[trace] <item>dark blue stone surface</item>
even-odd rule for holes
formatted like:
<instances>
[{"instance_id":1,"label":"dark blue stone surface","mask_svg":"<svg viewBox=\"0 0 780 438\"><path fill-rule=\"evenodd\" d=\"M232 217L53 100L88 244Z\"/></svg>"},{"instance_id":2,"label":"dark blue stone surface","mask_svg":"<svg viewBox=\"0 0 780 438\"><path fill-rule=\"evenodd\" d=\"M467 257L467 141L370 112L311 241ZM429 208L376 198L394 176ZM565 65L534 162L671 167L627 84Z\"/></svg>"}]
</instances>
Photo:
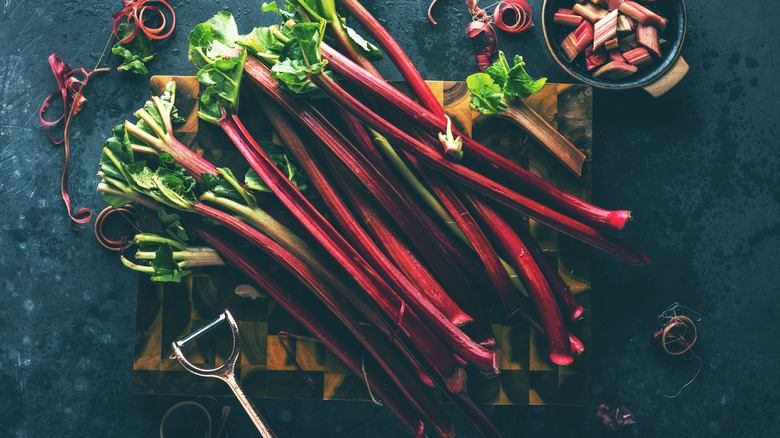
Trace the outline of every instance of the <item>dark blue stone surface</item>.
<instances>
[{"instance_id":1,"label":"dark blue stone surface","mask_svg":"<svg viewBox=\"0 0 780 438\"><path fill-rule=\"evenodd\" d=\"M593 355L591 405L587 407L487 407L486 412L506 437L747 437L771 435L780 428L777 330L779 284L780 208L779 145L776 26L780 6L774 2L688 1L689 32L682 53L692 69L679 85L657 100L640 91L594 92L594 200L603 207L632 209L635 219L621 235L654 259L647 268L631 268L603 254L593 254ZM90 227L71 232L59 191L64 149L51 145L37 119L38 106L56 86L46 59L54 51L73 67L94 67L109 36L112 12L120 7L120 1L1 1L0 7L0 435L7 437L156 437L162 414L182 397L133 395L131 385L137 277L97 244ZM476 70L464 29L470 18L464 2L441 2L433 9L439 25L427 22L428 2L365 0L365 4L397 38L426 79L461 80ZM95 175L101 147L110 130L146 101L148 79L113 71L94 76L86 92L88 102L72 126L70 190L75 208L103 209ZM408 436L385 409L364 403L255 400L280 437L396 437ZM175 35L156 45L160 59L150 64L151 74L190 75L196 72L187 60L187 32L221 9L231 9L243 31L262 21L259 1L170 0L178 15ZM661 396L660 376L679 388L696 370L696 362L670 361L647 344L658 313L677 300L703 314L695 351L704 364L697 379L673 400ZM499 34L499 47L509 55L523 54L532 74L563 82L571 80L552 61L538 26L521 35ZM629 407L638 423L613 433L593 416L600 401ZM204 403L234 406L228 436L253 436L252 425L232 398ZM462 438L476 434L449 406ZM388 79L401 79L389 62L379 64ZM534 13L540 14L542 1L531 0Z\"/></svg>"}]
</instances>

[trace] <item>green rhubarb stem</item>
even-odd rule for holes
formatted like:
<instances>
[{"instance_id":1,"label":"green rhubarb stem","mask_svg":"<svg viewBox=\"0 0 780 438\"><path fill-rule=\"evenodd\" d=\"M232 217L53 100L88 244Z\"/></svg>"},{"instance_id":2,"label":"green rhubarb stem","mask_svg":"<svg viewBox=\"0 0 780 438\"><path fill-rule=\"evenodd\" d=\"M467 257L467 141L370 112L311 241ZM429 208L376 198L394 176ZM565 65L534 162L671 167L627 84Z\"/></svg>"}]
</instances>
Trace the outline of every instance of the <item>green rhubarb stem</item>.
<instances>
[{"instance_id":1,"label":"green rhubarb stem","mask_svg":"<svg viewBox=\"0 0 780 438\"><path fill-rule=\"evenodd\" d=\"M321 275L334 285L339 282L321 262L308 244L290 229L269 214L258 206L250 207L227 198L218 196L211 192L206 192L200 197L201 201L221 207L240 217L245 222L268 236L299 259L311 266L317 273Z\"/></svg>"},{"instance_id":2,"label":"green rhubarb stem","mask_svg":"<svg viewBox=\"0 0 780 438\"><path fill-rule=\"evenodd\" d=\"M174 260L178 261L179 268L189 268L203 266L221 266L225 264L219 254L209 247L186 247L186 250L173 251ZM156 256L156 252L152 251L137 251L134 257L138 260L154 260Z\"/></svg>"},{"instance_id":3,"label":"green rhubarb stem","mask_svg":"<svg viewBox=\"0 0 780 438\"><path fill-rule=\"evenodd\" d=\"M187 246L180 242L173 239L163 237L155 234L147 233L141 233L134 236L133 243L137 244L150 243L168 244L180 251L185 251L188 249Z\"/></svg>"}]
</instances>

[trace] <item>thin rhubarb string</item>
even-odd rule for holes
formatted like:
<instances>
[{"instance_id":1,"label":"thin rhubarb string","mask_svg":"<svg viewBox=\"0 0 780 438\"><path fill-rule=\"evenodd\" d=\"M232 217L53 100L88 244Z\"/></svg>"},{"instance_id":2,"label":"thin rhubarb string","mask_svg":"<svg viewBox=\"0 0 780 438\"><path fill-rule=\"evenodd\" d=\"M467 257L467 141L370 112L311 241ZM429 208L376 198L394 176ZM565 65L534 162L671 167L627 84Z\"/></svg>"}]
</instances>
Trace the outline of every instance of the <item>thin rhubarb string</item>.
<instances>
[{"instance_id":1,"label":"thin rhubarb string","mask_svg":"<svg viewBox=\"0 0 780 438\"><path fill-rule=\"evenodd\" d=\"M284 338L288 337L299 340L309 341L319 343L321 342L316 338L299 335L285 331L280 331L277 335L279 338L280 345L285 352L288 358L293 364L296 370L300 372L309 386L314 389L318 389L314 380L301 366L296 358L296 355L291 351L289 346L284 342Z\"/></svg>"},{"instance_id":2,"label":"thin rhubarb string","mask_svg":"<svg viewBox=\"0 0 780 438\"><path fill-rule=\"evenodd\" d=\"M163 39L171 35L174 29L176 18L172 7L165 0L123 0L124 8L111 16L114 20L113 27L114 36L122 43L127 43L133 40L137 35L139 30L151 39ZM126 39L121 39L117 32L118 27L122 19L133 25L133 31ZM147 26L146 22L148 18L146 13L151 13L153 18L155 16L159 24L156 28ZM167 25L167 21L165 11L166 9L171 18L171 23L169 28ZM161 3L163 8L147 4L147 3Z\"/></svg>"}]
</instances>

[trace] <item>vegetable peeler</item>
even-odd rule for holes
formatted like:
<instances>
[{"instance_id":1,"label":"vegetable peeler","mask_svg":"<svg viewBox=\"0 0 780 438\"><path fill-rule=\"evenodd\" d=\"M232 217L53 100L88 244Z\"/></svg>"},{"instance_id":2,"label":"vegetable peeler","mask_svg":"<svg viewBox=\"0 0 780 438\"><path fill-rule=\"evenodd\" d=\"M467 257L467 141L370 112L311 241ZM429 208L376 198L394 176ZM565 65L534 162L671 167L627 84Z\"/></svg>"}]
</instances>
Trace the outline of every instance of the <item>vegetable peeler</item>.
<instances>
[{"instance_id":1,"label":"vegetable peeler","mask_svg":"<svg viewBox=\"0 0 780 438\"><path fill-rule=\"evenodd\" d=\"M276 436L268 426L252 401L248 398L239 385L236 367L237 362L240 356L240 335L238 326L230 311L227 309L214 320L183 338L171 344L174 352L171 358L176 358L185 369L198 376L216 378L227 383L257 428L263 438L276 438ZM187 360L182 351L182 347L220 325L223 321L227 321L233 335L233 348L230 355L221 366L211 369L204 369L197 367ZM240 374L240 367L237 372Z\"/></svg>"}]
</instances>

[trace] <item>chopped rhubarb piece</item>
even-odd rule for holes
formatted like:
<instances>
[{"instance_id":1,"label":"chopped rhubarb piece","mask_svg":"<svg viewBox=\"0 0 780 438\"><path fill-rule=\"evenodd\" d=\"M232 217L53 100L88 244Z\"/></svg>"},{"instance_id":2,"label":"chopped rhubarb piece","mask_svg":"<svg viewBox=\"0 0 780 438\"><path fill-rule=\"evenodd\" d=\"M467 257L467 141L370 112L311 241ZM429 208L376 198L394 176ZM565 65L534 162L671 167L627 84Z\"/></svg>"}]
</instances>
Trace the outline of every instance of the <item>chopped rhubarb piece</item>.
<instances>
[{"instance_id":1,"label":"chopped rhubarb piece","mask_svg":"<svg viewBox=\"0 0 780 438\"><path fill-rule=\"evenodd\" d=\"M615 37L605 42L604 47L609 51L613 51L617 49L619 45L617 37Z\"/></svg>"},{"instance_id":2,"label":"chopped rhubarb piece","mask_svg":"<svg viewBox=\"0 0 780 438\"><path fill-rule=\"evenodd\" d=\"M608 61L607 51L603 48L601 48L594 50L593 46L588 46L585 50L586 69L589 71L601 66Z\"/></svg>"},{"instance_id":3,"label":"chopped rhubarb piece","mask_svg":"<svg viewBox=\"0 0 780 438\"><path fill-rule=\"evenodd\" d=\"M597 69L593 74L594 78L613 80L619 80L629 76L639 70L636 66L618 61L610 61L610 62Z\"/></svg>"},{"instance_id":4,"label":"chopped rhubarb piece","mask_svg":"<svg viewBox=\"0 0 780 438\"><path fill-rule=\"evenodd\" d=\"M652 26L656 27L658 30L663 31L667 24L668 20L640 4L630 0L625 0L619 7L620 12L633 18L640 24Z\"/></svg>"},{"instance_id":5,"label":"chopped rhubarb piece","mask_svg":"<svg viewBox=\"0 0 780 438\"><path fill-rule=\"evenodd\" d=\"M649 52L646 48L642 47L637 47L637 48L624 52L622 55L626 62L635 66L639 68L652 64L653 60Z\"/></svg>"},{"instance_id":6,"label":"chopped rhubarb piece","mask_svg":"<svg viewBox=\"0 0 780 438\"><path fill-rule=\"evenodd\" d=\"M596 5L592 3L584 3L582 4L575 4L572 8L574 12L584 17L584 18L592 23L594 23L601 19L608 14L607 10Z\"/></svg>"},{"instance_id":7,"label":"chopped rhubarb piece","mask_svg":"<svg viewBox=\"0 0 780 438\"><path fill-rule=\"evenodd\" d=\"M632 33L621 37L619 41L619 48L621 52L625 52L635 48L640 47L638 42L636 33Z\"/></svg>"},{"instance_id":8,"label":"chopped rhubarb piece","mask_svg":"<svg viewBox=\"0 0 780 438\"><path fill-rule=\"evenodd\" d=\"M561 44L561 48L566 58L570 62L586 47L593 41L593 27L588 21L584 20L579 26L567 36Z\"/></svg>"},{"instance_id":9,"label":"chopped rhubarb piece","mask_svg":"<svg viewBox=\"0 0 780 438\"><path fill-rule=\"evenodd\" d=\"M590 0L590 2L600 6L607 7L609 3L610 0Z\"/></svg>"},{"instance_id":10,"label":"chopped rhubarb piece","mask_svg":"<svg viewBox=\"0 0 780 438\"><path fill-rule=\"evenodd\" d=\"M553 19L554 23L566 26L570 26L575 27L579 25L583 21L583 17L574 13L573 11L560 9L559 11L554 14Z\"/></svg>"},{"instance_id":11,"label":"chopped rhubarb piece","mask_svg":"<svg viewBox=\"0 0 780 438\"><path fill-rule=\"evenodd\" d=\"M609 11L613 10L618 9L621 3L623 3L623 0L607 0L607 7Z\"/></svg>"},{"instance_id":12,"label":"chopped rhubarb piece","mask_svg":"<svg viewBox=\"0 0 780 438\"><path fill-rule=\"evenodd\" d=\"M610 61L614 61L627 62L626 60L619 50L612 49L608 49L608 53L609 59Z\"/></svg>"},{"instance_id":13,"label":"chopped rhubarb piece","mask_svg":"<svg viewBox=\"0 0 780 438\"><path fill-rule=\"evenodd\" d=\"M593 44L594 50L597 49L603 45L608 41L615 39L615 46L617 42L616 38L617 26L618 10L610 12L594 24L594 39Z\"/></svg>"},{"instance_id":14,"label":"chopped rhubarb piece","mask_svg":"<svg viewBox=\"0 0 780 438\"><path fill-rule=\"evenodd\" d=\"M635 21L630 17L626 15L619 15L617 21L617 33L626 33L631 32L635 29L636 25Z\"/></svg>"},{"instance_id":15,"label":"chopped rhubarb piece","mask_svg":"<svg viewBox=\"0 0 780 438\"><path fill-rule=\"evenodd\" d=\"M639 24L637 28L637 40L640 45L645 47L653 54L657 57L661 57L658 35L658 29L652 26Z\"/></svg>"}]
</instances>

